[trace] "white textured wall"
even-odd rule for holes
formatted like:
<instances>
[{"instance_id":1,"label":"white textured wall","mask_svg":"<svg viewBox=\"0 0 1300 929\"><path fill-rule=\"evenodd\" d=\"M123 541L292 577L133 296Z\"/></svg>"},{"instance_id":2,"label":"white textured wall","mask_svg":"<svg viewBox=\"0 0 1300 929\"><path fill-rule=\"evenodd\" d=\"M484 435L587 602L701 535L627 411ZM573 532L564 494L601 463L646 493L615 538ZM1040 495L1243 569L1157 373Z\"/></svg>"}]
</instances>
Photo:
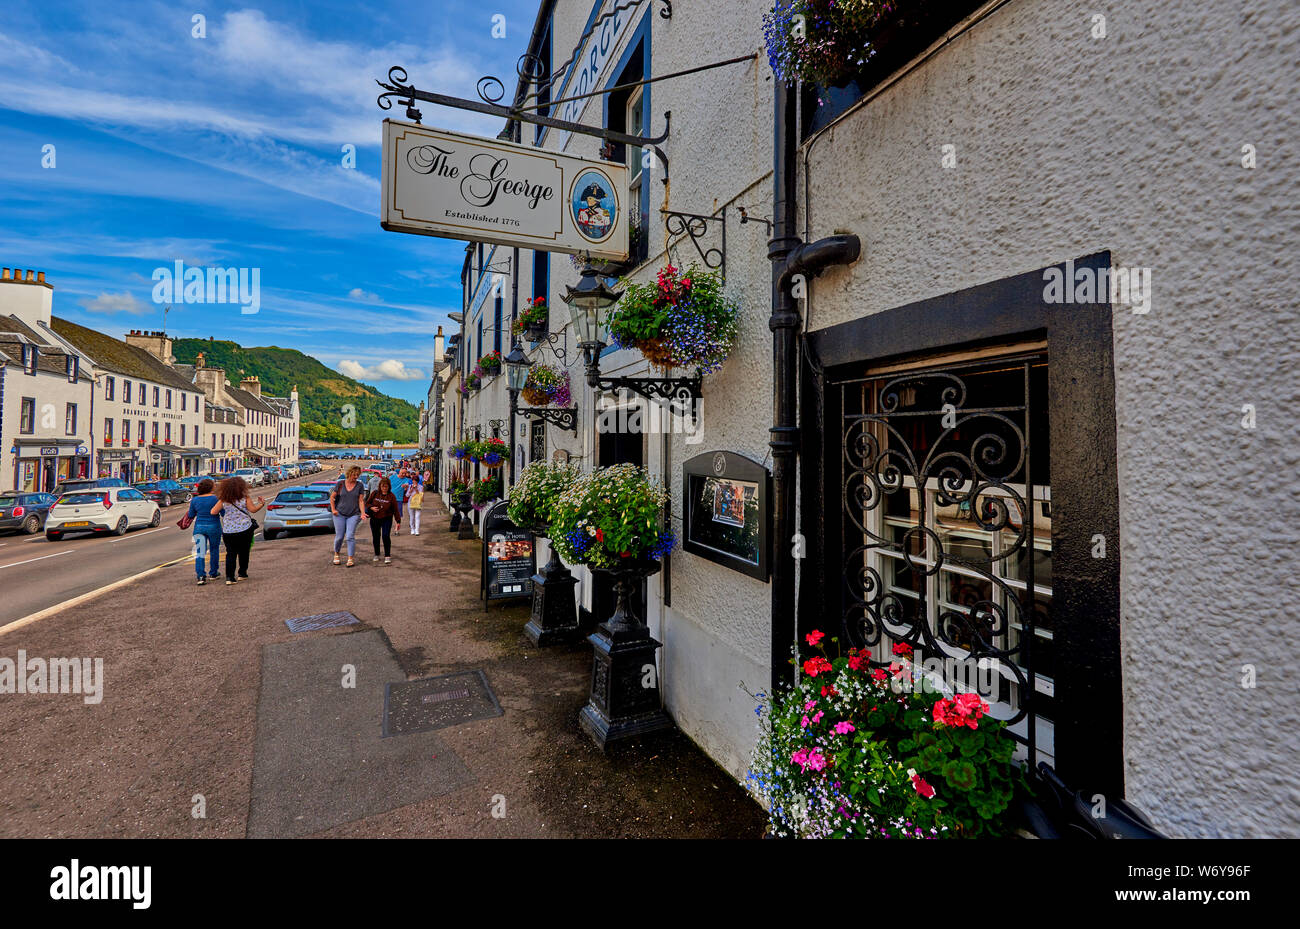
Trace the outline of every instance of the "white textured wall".
<instances>
[{"instance_id":1,"label":"white textured wall","mask_svg":"<svg viewBox=\"0 0 1300 929\"><path fill-rule=\"evenodd\" d=\"M1292 691L1300 673L1291 598L1297 525L1296 371L1300 368L1294 292L1298 266L1296 61L1300 59L1300 5L1272 0L1247 11L1204 0L1103 5L1065 0L1012 1L811 146L811 239L845 228L862 236L865 258L853 267L824 277L815 284L810 323L817 328L1109 248L1115 265L1152 268L1154 299L1148 316L1117 308L1114 321L1122 555L1122 632L1127 793L1168 831L1183 836L1300 835L1299 712ZM1090 37L1091 14L1106 12L1108 37ZM1259 688L1241 688L1242 664L1256 664ZM1259 427L1242 429L1242 404L1255 404ZM1254 171L1240 165L1245 142L1259 150ZM956 145L957 167L941 167L941 145Z\"/></svg>"}]
</instances>

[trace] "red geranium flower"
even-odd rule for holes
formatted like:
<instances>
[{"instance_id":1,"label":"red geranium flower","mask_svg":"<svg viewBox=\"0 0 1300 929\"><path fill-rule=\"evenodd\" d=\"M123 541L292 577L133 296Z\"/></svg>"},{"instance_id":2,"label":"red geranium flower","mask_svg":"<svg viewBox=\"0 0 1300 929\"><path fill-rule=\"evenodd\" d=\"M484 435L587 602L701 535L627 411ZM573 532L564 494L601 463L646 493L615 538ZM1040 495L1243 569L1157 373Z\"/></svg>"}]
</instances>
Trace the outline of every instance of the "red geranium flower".
<instances>
[{"instance_id":1,"label":"red geranium flower","mask_svg":"<svg viewBox=\"0 0 1300 929\"><path fill-rule=\"evenodd\" d=\"M804 662L803 669L810 677L815 677L820 673L828 672L832 670L830 662L823 656L816 656Z\"/></svg>"},{"instance_id":2,"label":"red geranium flower","mask_svg":"<svg viewBox=\"0 0 1300 929\"><path fill-rule=\"evenodd\" d=\"M914 788L918 794L927 799L935 797L935 789L930 785L918 774L914 774L911 779Z\"/></svg>"},{"instance_id":3,"label":"red geranium flower","mask_svg":"<svg viewBox=\"0 0 1300 929\"><path fill-rule=\"evenodd\" d=\"M595 534L597 541L603 543L604 537L603 530L598 528Z\"/></svg>"},{"instance_id":4,"label":"red geranium flower","mask_svg":"<svg viewBox=\"0 0 1300 929\"><path fill-rule=\"evenodd\" d=\"M912 646L906 643L896 643L892 650L893 654L910 658L913 654L913 650Z\"/></svg>"},{"instance_id":5,"label":"red geranium flower","mask_svg":"<svg viewBox=\"0 0 1300 929\"><path fill-rule=\"evenodd\" d=\"M824 633L815 629L814 631L806 636L806 640L810 646L816 646L824 637Z\"/></svg>"}]
</instances>

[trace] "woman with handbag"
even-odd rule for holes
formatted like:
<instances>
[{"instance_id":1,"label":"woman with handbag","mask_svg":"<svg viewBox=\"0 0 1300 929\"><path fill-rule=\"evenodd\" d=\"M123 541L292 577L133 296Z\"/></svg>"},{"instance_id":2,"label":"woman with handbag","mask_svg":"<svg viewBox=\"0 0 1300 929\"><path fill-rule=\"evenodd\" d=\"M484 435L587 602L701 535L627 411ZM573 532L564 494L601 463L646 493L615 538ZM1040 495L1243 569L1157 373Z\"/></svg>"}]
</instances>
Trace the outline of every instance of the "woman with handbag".
<instances>
[{"instance_id":1,"label":"woman with handbag","mask_svg":"<svg viewBox=\"0 0 1300 929\"><path fill-rule=\"evenodd\" d=\"M408 488L407 504L409 516L410 535L419 535L422 510L422 504L424 496L424 483L418 480Z\"/></svg>"},{"instance_id":2,"label":"woman with handbag","mask_svg":"<svg viewBox=\"0 0 1300 929\"><path fill-rule=\"evenodd\" d=\"M222 481L217 492L217 501L210 514L220 517L222 536L226 550L226 585L237 583L236 566L239 579L247 579L249 558L255 532L258 525L251 514L266 505L264 499L259 496L255 506L250 495L248 486L242 478L232 476Z\"/></svg>"},{"instance_id":3,"label":"woman with handbag","mask_svg":"<svg viewBox=\"0 0 1300 929\"><path fill-rule=\"evenodd\" d=\"M212 515L212 511L217 502L217 497L213 494L214 482L206 478L198 483L186 514L178 523L181 529L191 528L194 542L195 564L198 586L204 586L208 578L215 579L219 576L219 561L222 538L220 518ZM204 571L205 554L209 561L209 569L206 577Z\"/></svg>"},{"instance_id":4,"label":"woman with handbag","mask_svg":"<svg viewBox=\"0 0 1300 929\"><path fill-rule=\"evenodd\" d=\"M354 567L355 541L355 532L360 521L369 518L364 508L365 485L360 481L361 467L353 466L346 471L346 476L337 483L331 493L330 502L335 528L333 565L340 565L340 552L345 540L347 547L347 567Z\"/></svg>"}]
</instances>

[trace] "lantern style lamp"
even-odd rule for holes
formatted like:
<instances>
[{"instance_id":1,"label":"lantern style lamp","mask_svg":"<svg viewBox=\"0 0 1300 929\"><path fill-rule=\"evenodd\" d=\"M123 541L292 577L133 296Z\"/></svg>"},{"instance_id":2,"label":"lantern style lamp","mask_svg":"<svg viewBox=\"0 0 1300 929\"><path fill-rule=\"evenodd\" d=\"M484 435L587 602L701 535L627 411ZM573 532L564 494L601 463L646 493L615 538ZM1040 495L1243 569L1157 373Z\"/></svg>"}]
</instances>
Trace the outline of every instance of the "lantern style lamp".
<instances>
[{"instance_id":1,"label":"lantern style lamp","mask_svg":"<svg viewBox=\"0 0 1300 929\"><path fill-rule=\"evenodd\" d=\"M621 299L622 292L612 290L606 286L589 260L584 266L578 286L568 286L563 299L568 306L587 363L589 383L594 375L598 378L598 361L600 352L607 342L606 311Z\"/></svg>"},{"instance_id":2,"label":"lantern style lamp","mask_svg":"<svg viewBox=\"0 0 1300 929\"><path fill-rule=\"evenodd\" d=\"M516 342L511 351L503 360L507 373L507 381L508 389L513 396L517 396L523 389L527 381L532 363L522 352L520 345Z\"/></svg>"}]
</instances>

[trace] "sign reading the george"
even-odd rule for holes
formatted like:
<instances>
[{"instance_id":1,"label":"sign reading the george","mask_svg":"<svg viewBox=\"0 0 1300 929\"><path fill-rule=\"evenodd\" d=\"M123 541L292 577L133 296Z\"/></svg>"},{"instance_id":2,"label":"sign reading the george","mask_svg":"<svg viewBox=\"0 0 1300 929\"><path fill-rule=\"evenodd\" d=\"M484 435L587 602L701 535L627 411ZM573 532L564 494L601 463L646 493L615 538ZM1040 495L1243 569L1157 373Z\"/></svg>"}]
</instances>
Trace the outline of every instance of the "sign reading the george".
<instances>
[{"instance_id":1,"label":"sign reading the george","mask_svg":"<svg viewBox=\"0 0 1300 929\"><path fill-rule=\"evenodd\" d=\"M531 147L385 119L383 148L381 226L386 230L568 253L590 253L595 257L620 261L628 256L627 169L623 165L574 157Z\"/></svg>"}]
</instances>

